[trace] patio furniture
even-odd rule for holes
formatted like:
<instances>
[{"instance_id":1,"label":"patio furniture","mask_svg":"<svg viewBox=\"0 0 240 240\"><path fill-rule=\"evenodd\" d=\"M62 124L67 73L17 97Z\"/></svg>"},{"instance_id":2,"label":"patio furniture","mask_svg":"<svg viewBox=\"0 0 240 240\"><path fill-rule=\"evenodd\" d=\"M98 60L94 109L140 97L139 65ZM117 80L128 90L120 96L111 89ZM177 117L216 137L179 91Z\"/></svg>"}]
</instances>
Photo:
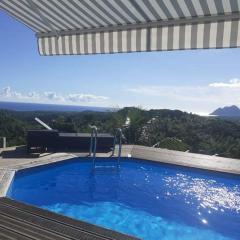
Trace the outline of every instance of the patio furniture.
<instances>
[{"instance_id":1,"label":"patio furniture","mask_svg":"<svg viewBox=\"0 0 240 240\"><path fill-rule=\"evenodd\" d=\"M34 147L36 151L37 150L42 152L47 151L68 151L87 152L89 151L91 142L91 133L62 133L57 130L54 130L49 126L38 118L34 119L46 129L42 130L27 130L27 151L30 152ZM108 152L112 150L114 146L114 139L113 135L101 133L97 135L97 145L96 152Z\"/></svg>"},{"instance_id":2,"label":"patio furniture","mask_svg":"<svg viewBox=\"0 0 240 240\"><path fill-rule=\"evenodd\" d=\"M91 139L91 134L89 133L59 133L58 143L58 147L60 147L60 149L80 151L81 152L89 152ZM101 133L97 135L97 147L96 151L99 152L109 152L112 150L114 143L114 139L113 135L109 134L101 134Z\"/></svg>"},{"instance_id":3,"label":"patio furniture","mask_svg":"<svg viewBox=\"0 0 240 240\"><path fill-rule=\"evenodd\" d=\"M57 130L27 130L27 151L30 152L34 149L37 151L45 152L52 151L70 151L85 152L89 152L91 137L91 133L62 133ZM113 149L114 143L114 139L113 135L109 134L103 134L99 133L97 137L97 143L98 141L96 152L109 152Z\"/></svg>"},{"instance_id":4,"label":"patio furniture","mask_svg":"<svg viewBox=\"0 0 240 240\"><path fill-rule=\"evenodd\" d=\"M34 149L41 152L52 151L67 151L88 152L91 144L91 133L62 133L57 130L54 130L44 122L37 118L35 120L47 129L41 130L27 130L27 150L29 153ZM114 136L110 134L101 133L97 135L97 143L96 152L109 152L113 150L115 145Z\"/></svg>"},{"instance_id":5,"label":"patio furniture","mask_svg":"<svg viewBox=\"0 0 240 240\"><path fill-rule=\"evenodd\" d=\"M40 150L42 152L51 150L56 151L58 147L58 143L59 133L57 130L51 130L46 129L42 130L28 130L27 133L27 151L30 153L33 148L36 150Z\"/></svg>"}]
</instances>

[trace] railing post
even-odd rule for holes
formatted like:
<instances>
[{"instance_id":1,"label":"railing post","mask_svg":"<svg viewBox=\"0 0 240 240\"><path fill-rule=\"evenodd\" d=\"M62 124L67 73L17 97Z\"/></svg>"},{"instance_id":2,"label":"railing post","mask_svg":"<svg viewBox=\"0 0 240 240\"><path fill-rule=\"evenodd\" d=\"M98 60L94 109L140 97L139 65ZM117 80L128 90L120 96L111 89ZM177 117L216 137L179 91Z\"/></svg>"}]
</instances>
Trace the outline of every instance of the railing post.
<instances>
[{"instance_id":1,"label":"railing post","mask_svg":"<svg viewBox=\"0 0 240 240\"><path fill-rule=\"evenodd\" d=\"M89 156L93 155L92 154L93 138L93 129L91 132L90 146L89 152Z\"/></svg>"},{"instance_id":2,"label":"railing post","mask_svg":"<svg viewBox=\"0 0 240 240\"><path fill-rule=\"evenodd\" d=\"M117 162L118 160L118 167L120 167L120 160L122 148L122 129L120 128L119 127L116 131L114 139L114 144L112 154L113 157L115 153L115 148L117 141L117 137L119 137L119 139L118 143L119 143Z\"/></svg>"},{"instance_id":3,"label":"railing post","mask_svg":"<svg viewBox=\"0 0 240 240\"><path fill-rule=\"evenodd\" d=\"M112 155L113 157L115 153L116 139L116 134L115 133L113 144Z\"/></svg>"},{"instance_id":4,"label":"railing post","mask_svg":"<svg viewBox=\"0 0 240 240\"><path fill-rule=\"evenodd\" d=\"M90 124L90 128L92 129L91 133L91 137L90 148L89 156L92 156L93 153L93 167L95 170L95 160L96 156L97 140L97 127L95 126L91 126Z\"/></svg>"},{"instance_id":5,"label":"railing post","mask_svg":"<svg viewBox=\"0 0 240 240\"><path fill-rule=\"evenodd\" d=\"M7 146L6 137L1 137L2 139L2 147L4 150Z\"/></svg>"},{"instance_id":6,"label":"railing post","mask_svg":"<svg viewBox=\"0 0 240 240\"><path fill-rule=\"evenodd\" d=\"M120 167L120 162L122 147L122 129L120 128L118 129L119 135L119 144L118 159L118 167Z\"/></svg>"}]
</instances>

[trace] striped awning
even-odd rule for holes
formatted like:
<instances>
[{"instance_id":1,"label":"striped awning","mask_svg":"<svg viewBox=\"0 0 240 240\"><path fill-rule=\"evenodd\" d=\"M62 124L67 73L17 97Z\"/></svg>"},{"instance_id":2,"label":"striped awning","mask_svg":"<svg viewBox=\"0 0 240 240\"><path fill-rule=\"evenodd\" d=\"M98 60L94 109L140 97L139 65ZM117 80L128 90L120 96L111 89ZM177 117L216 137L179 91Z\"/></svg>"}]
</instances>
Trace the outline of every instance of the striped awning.
<instances>
[{"instance_id":1,"label":"striped awning","mask_svg":"<svg viewBox=\"0 0 240 240\"><path fill-rule=\"evenodd\" d=\"M0 7L36 32L38 43L39 53L42 55L60 55L83 54L135 52L173 50L221 48L231 48L240 46L240 0L0 0Z\"/></svg>"}]
</instances>

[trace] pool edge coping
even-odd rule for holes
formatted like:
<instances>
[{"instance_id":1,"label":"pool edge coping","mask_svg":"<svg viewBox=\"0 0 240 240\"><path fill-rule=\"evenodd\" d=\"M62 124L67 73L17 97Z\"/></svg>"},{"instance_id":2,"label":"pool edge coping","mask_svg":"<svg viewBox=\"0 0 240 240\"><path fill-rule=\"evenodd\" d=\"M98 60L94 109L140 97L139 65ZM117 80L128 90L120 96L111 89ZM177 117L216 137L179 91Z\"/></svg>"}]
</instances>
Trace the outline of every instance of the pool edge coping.
<instances>
[{"instance_id":1,"label":"pool edge coping","mask_svg":"<svg viewBox=\"0 0 240 240\"><path fill-rule=\"evenodd\" d=\"M189 153L164 149L149 147L138 145L123 145L122 150L122 157L128 157L140 159L150 161L180 166L198 169L208 170L218 172L240 175L240 160L236 159L213 156L193 153ZM69 160L76 158L86 158L87 154L80 156L76 154L72 153L61 153L61 154L50 156L43 160L40 158L35 158L30 162L17 164L14 166L0 168L0 197L6 197L7 192L16 172L22 170L52 164ZM107 157L107 155L105 154L100 155L96 157ZM227 163L230 164L230 167L226 167ZM220 165L224 163L226 165L223 167Z\"/></svg>"},{"instance_id":2,"label":"pool edge coping","mask_svg":"<svg viewBox=\"0 0 240 240\"><path fill-rule=\"evenodd\" d=\"M131 153L131 157L140 159L150 161L169 164L186 167L192 168L212 171L231 174L238 175L240 176L240 159L226 158L213 155L214 156L201 154L184 152L164 149L148 147L144 146L137 145L133 145Z\"/></svg>"}]
</instances>

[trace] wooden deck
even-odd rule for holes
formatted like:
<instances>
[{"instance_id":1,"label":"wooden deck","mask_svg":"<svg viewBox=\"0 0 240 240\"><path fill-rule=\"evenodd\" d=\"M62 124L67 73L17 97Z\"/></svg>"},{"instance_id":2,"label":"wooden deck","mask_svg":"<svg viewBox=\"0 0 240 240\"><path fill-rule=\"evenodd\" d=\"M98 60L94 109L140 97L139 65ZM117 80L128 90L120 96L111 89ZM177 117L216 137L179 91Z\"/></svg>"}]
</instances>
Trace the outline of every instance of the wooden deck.
<instances>
[{"instance_id":1,"label":"wooden deck","mask_svg":"<svg viewBox=\"0 0 240 240\"><path fill-rule=\"evenodd\" d=\"M41 209L11 200L6 198L0 198L0 239L8 240L28 240L32 239L37 240L81 240L136 240L137 238L132 237L110 230L99 227L94 225L79 221L60 215Z\"/></svg>"}]
</instances>

